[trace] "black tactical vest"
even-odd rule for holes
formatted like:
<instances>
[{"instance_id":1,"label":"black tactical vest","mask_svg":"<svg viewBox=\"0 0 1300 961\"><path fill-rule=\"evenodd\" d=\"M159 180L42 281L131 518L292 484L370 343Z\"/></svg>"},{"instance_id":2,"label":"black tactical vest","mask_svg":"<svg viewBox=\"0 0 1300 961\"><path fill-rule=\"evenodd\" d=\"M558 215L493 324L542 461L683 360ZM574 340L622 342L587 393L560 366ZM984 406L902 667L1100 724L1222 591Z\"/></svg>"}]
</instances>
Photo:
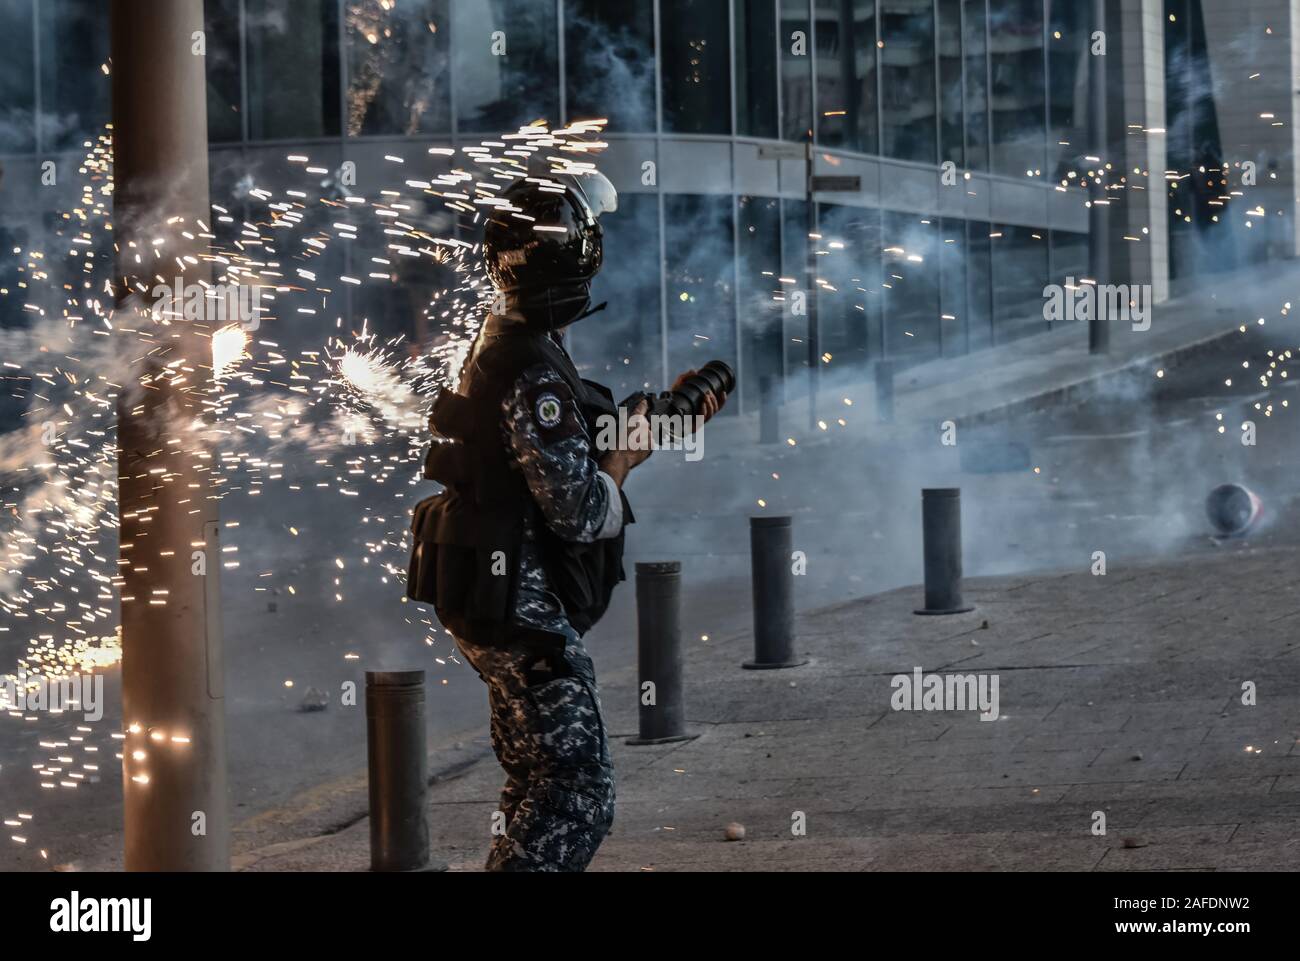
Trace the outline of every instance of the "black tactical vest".
<instances>
[{"instance_id":1,"label":"black tactical vest","mask_svg":"<svg viewBox=\"0 0 1300 961\"><path fill-rule=\"evenodd\" d=\"M442 390L431 409L430 425L435 437L425 463L424 476L445 485L442 492L417 503L412 518L413 545L407 584L407 597L433 606L440 620L455 636L493 647L522 636L544 644L562 643L562 637L512 624L525 520L530 518L549 585L562 602L570 624L582 635L604 614L615 586L623 579L623 534L585 544L561 540L549 529L506 445L502 431L503 403L522 373L543 362L560 374L580 406L590 439L598 436L597 417L617 414L611 393L601 385L582 380L566 353L548 335L520 328L487 340L465 365L458 392ZM629 505L623 498L624 525L633 521Z\"/></svg>"}]
</instances>

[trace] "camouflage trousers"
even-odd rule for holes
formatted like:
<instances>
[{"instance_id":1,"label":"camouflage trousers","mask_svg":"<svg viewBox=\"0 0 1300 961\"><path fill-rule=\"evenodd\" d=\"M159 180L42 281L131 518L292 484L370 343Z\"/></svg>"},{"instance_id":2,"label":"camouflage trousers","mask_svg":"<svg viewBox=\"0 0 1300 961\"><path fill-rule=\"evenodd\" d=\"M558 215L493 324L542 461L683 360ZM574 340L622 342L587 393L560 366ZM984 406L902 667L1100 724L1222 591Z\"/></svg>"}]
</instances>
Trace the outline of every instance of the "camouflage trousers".
<instances>
[{"instance_id":1,"label":"camouflage trousers","mask_svg":"<svg viewBox=\"0 0 1300 961\"><path fill-rule=\"evenodd\" d=\"M592 662L576 633L569 631L563 653L540 653L525 646L488 648L457 638L457 644L466 659L488 686L493 750L508 776L501 796L504 834L496 826L487 862L488 871L584 871L612 824L614 809L614 778Z\"/></svg>"}]
</instances>

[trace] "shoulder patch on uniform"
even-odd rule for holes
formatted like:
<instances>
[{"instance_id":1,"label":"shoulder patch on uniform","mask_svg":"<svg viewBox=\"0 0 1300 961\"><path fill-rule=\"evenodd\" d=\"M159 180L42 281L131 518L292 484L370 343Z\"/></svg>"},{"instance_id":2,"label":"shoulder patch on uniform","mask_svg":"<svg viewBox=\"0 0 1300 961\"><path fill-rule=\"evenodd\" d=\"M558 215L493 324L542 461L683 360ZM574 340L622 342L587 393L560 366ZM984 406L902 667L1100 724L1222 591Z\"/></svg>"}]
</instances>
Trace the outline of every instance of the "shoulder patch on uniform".
<instances>
[{"instance_id":1,"label":"shoulder patch on uniform","mask_svg":"<svg viewBox=\"0 0 1300 961\"><path fill-rule=\"evenodd\" d=\"M549 444L553 442L582 432L577 406L570 388L563 382L549 381L530 387L523 398L528 412L544 443Z\"/></svg>"},{"instance_id":2,"label":"shoulder patch on uniform","mask_svg":"<svg viewBox=\"0 0 1300 961\"><path fill-rule=\"evenodd\" d=\"M537 396L534 405L534 415L539 425L544 428L550 429L559 426L563 416L563 406L559 397L552 391L545 391Z\"/></svg>"}]
</instances>

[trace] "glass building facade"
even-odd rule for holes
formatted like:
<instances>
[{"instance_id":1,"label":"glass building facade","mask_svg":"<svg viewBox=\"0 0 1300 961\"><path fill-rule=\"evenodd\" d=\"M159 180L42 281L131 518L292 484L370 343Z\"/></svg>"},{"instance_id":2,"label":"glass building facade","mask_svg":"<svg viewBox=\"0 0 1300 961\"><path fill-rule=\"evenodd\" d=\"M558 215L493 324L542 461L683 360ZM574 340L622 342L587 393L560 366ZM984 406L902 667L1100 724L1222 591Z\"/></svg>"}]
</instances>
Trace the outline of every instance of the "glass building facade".
<instances>
[{"instance_id":1,"label":"glass building facade","mask_svg":"<svg viewBox=\"0 0 1300 961\"><path fill-rule=\"evenodd\" d=\"M363 180L367 159L433 144L471 143L542 117L555 123L601 115L609 120L604 168L621 191L621 209L606 220L606 262L596 293L610 308L573 332L577 360L617 390L659 386L675 372L719 356L740 368L744 406L765 377L799 392L808 363L805 264L811 226L816 253L821 363L839 369L890 356L905 364L972 351L1043 331L1042 288L1085 270L1087 217L1080 191L1059 185L1083 152L1087 87L1087 4L1065 0L207 0L206 52L213 202L237 208L240 179L274 180L293 144L307 145L327 162L356 159ZM76 151L109 120L107 3L70 0L0 0L7 53L0 65L0 164ZM352 307L382 330L416 335L414 293L357 290ZM818 173L859 176L861 190L806 197L803 159L774 159L764 145L813 142Z\"/></svg>"}]
</instances>

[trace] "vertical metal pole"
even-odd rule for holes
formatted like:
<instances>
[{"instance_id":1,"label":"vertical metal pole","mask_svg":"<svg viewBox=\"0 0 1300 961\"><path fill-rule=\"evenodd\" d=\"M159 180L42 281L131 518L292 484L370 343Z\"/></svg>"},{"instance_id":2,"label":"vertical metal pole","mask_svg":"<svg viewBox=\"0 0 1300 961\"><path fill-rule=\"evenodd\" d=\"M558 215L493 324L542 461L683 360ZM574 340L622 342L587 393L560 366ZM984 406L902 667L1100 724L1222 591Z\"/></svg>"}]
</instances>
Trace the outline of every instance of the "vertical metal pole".
<instances>
[{"instance_id":1,"label":"vertical metal pole","mask_svg":"<svg viewBox=\"0 0 1300 961\"><path fill-rule=\"evenodd\" d=\"M732 285L733 333L735 346L734 365L736 377L737 413L745 413L750 403L747 390L740 388L745 381L745 342L742 314L740 272L741 248L740 210L736 164L736 137L739 132L736 89L737 82L736 25L734 4L727 3L729 63L733 66L729 73L730 119L731 137L729 143L729 176L732 213L732 256L731 260L733 279Z\"/></svg>"},{"instance_id":2,"label":"vertical metal pole","mask_svg":"<svg viewBox=\"0 0 1300 961\"><path fill-rule=\"evenodd\" d=\"M127 729L123 762L125 867L132 871L229 870L229 840L218 579L221 566L216 500L208 496L208 473L200 472L187 425L203 416L201 373L211 348L184 320L163 328L151 319L138 289L152 289L161 270L189 285L208 281L202 239L186 240L179 231L199 232L195 221L209 222L206 92L204 58L191 53L195 33L204 29L202 0L144 4L129 0L113 0L111 11L112 92L118 292L119 327L157 328L156 349L135 369L150 389L129 382L118 409L120 549L122 563L123 717ZM184 358L189 372L185 386L174 386L163 366ZM178 268L183 256L197 257L199 264ZM131 356L147 352L134 343L125 348Z\"/></svg>"},{"instance_id":3,"label":"vertical metal pole","mask_svg":"<svg viewBox=\"0 0 1300 961\"><path fill-rule=\"evenodd\" d=\"M805 664L806 660L796 658L793 651L794 633L792 552L792 525L790 516L765 517L750 517L751 566L755 655L753 660L741 665L747 669L779 669Z\"/></svg>"},{"instance_id":4,"label":"vertical metal pole","mask_svg":"<svg viewBox=\"0 0 1300 961\"><path fill-rule=\"evenodd\" d=\"M653 0L654 37L657 45L654 60L655 86L655 154L656 174L654 188L657 201L658 257L660 287L659 308L659 351L660 371L657 381L662 384L672 383L669 374L669 331L666 226L666 197L662 185L663 149L663 108L662 45L659 39L663 36L660 0Z\"/></svg>"},{"instance_id":5,"label":"vertical metal pole","mask_svg":"<svg viewBox=\"0 0 1300 961\"><path fill-rule=\"evenodd\" d=\"M687 740L695 736L686 733L683 683L680 578L681 562L636 563L639 685L639 736L626 742L632 745L645 745Z\"/></svg>"},{"instance_id":6,"label":"vertical metal pole","mask_svg":"<svg viewBox=\"0 0 1300 961\"><path fill-rule=\"evenodd\" d=\"M807 232L806 244L807 330L807 341L809 372L809 430L817 430L817 398L820 373L821 356L816 275L816 241L813 236L818 233L818 221L814 190L815 164L815 148L811 138L807 144L806 171Z\"/></svg>"},{"instance_id":7,"label":"vertical metal pole","mask_svg":"<svg viewBox=\"0 0 1300 961\"><path fill-rule=\"evenodd\" d=\"M940 18L939 0L933 0L932 4L933 72L934 85L935 129L936 134L934 160L937 165L946 159L943 149L942 72L942 46L940 38L941 25ZM942 278L942 267L940 263L939 270Z\"/></svg>"},{"instance_id":8,"label":"vertical metal pole","mask_svg":"<svg viewBox=\"0 0 1300 961\"><path fill-rule=\"evenodd\" d=\"M858 135L860 130L861 91L856 72L859 39L855 34L855 4L841 3L839 7L838 36L838 56L841 87L845 100L842 106L845 111L843 127L845 135L841 145L854 150L865 152ZM814 70L818 65L814 50ZM816 9L814 1L814 20Z\"/></svg>"},{"instance_id":9,"label":"vertical metal pole","mask_svg":"<svg viewBox=\"0 0 1300 961\"><path fill-rule=\"evenodd\" d=\"M370 825L371 871L418 871L429 864L429 830L426 816L428 779L425 713L425 671L366 671L366 703Z\"/></svg>"},{"instance_id":10,"label":"vertical metal pole","mask_svg":"<svg viewBox=\"0 0 1300 961\"><path fill-rule=\"evenodd\" d=\"M565 6L563 0L555 0L557 36L557 54L559 114L559 120L562 125L568 123L567 82Z\"/></svg>"},{"instance_id":11,"label":"vertical metal pole","mask_svg":"<svg viewBox=\"0 0 1300 961\"><path fill-rule=\"evenodd\" d=\"M1091 354L1103 354L1109 351L1109 318L1104 316L1102 287L1110 282L1110 224L1109 203L1099 202L1106 200L1104 163L1109 159L1107 85L1106 57L1090 54L1089 86L1090 91L1089 138L1092 155L1097 157L1098 177L1090 184L1091 204L1089 210L1089 238L1090 272L1095 283L1097 296L1089 323L1089 350ZM1106 31L1106 0L1091 0L1092 32Z\"/></svg>"},{"instance_id":12,"label":"vertical metal pole","mask_svg":"<svg viewBox=\"0 0 1300 961\"><path fill-rule=\"evenodd\" d=\"M925 583L925 608L913 612L917 614L936 615L963 613L974 609L963 603L961 587L962 569L960 488L922 489L924 571Z\"/></svg>"},{"instance_id":13,"label":"vertical metal pole","mask_svg":"<svg viewBox=\"0 0 1300 961\"><path fill-rule=\"evenodd\" d=\"M809 384L809 430L817 430L817 398L820 375L820 337L816 272L816 250L813 235L818 233L819 220L814 196L815 152L819 129L818 106L817 9L813 0L807 0L808 21L809 123L806 159L806 187L808 228L807 253L808 324Z\"/></svg>"},{"instance_id":14,"label":"vertical metal pole","mask_svg":"<svg viewBox=\"0 0 1300 961\"><path fill-rule=\"evenodd\" d=\"M32 23L32 41L33 61L32 66L33 98L33 137L37 156L43 156L45 141L42 119L45 115L43 107L42 85L42 53L41 12L37 0L30 0Z\"/></svg>"}]
</instances>

